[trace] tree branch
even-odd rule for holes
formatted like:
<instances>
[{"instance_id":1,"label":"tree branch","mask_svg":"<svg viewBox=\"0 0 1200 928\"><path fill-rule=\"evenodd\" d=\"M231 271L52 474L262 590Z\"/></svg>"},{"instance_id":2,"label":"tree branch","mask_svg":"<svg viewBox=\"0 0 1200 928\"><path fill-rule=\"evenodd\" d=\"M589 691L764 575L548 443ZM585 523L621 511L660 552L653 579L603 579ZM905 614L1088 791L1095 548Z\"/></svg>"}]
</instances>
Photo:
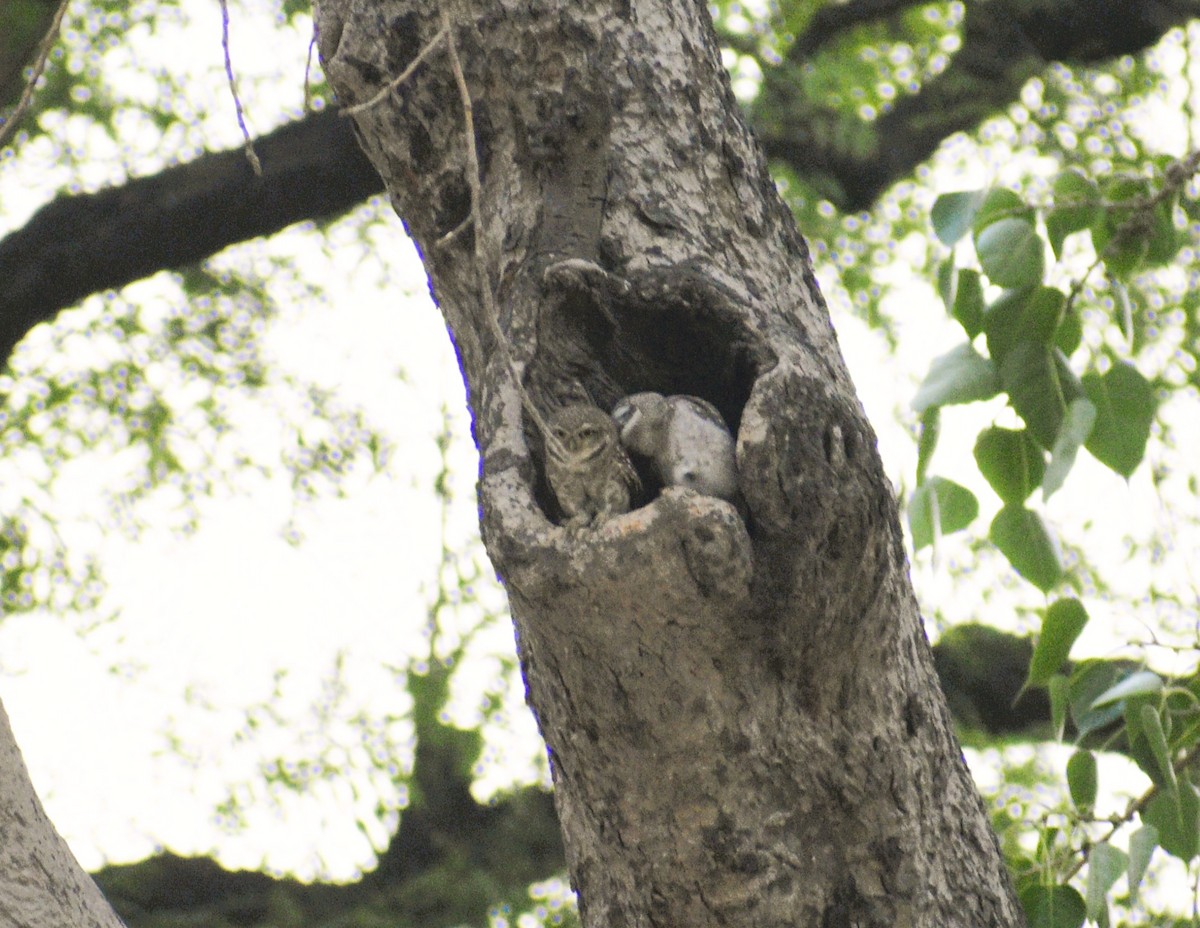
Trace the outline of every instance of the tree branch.
<instances>
[{"instance_id":1,"label":"tree branch","mask_svg":"<svg viewBox=\"0 0 1200 928\"><path fill-rule=\"evenodd\" d=\"M6 358L28 329L91 293L116 288L162 269L185 267L239 241L273 233L299 220L332 218L384 187L354 140L351 126L329 111L286 125L254 142L266 165L263 178L254 179L240 148L203 156L192 162L94 194L59 197L0 243L0 358ZM1014 98L1024 80L1051 60L1097 61L1143 48L1195 13L1184 0L1154 0L1104 16L1090 16L1077 3L1030 10L1015 0L967 7L963 45L948 70L873 124L807 103L785 67L766 70L767 86L756 129L769 155L789 165L845 210L866 209L882 191L929 156L945 136L972 127ZM900 10L907 0L862 0L821 10L805 35L818 36ZM787 115L767 118L772 109Z\"/></svg>"},{"instance_id":2,"label":"tree branch","mask_svg":"<svg viewBox=\"0 0 1200 928\"><path fill-rule=\"evenodd\" d=\"M255 177L241 148L205 155L191 162L93 194L60 197L38 211L26 225L0 242L0 358L6 358L31 326L53 318L56 312L95 292L116 288L164 269L180 268L201 260L234 243L276 232L298 221L331 219L384 188L380 179L357 145L350 121L330 110L290 123L255 141L263 166L262 177Z\"/></svg>"},{"instance_id":3,"label":"tree branch","mask_svg":"<svg viewBox=\"0 0 1200 928\"><path fill-rule=\"evenodd\" d=\"M846 212L867 209L884 190L931 155L941 141L956 132L970 130L1015 99L1026 80L1043 71L1053 60L1085 65L1140 51L1198 13L1194 5L1178 0L1152 0L1133 6L1118 0L1093 0L1036 5L1016 0L967 5L962 28L962 45L945 71L924 83L917 95L905 97L872 124L855 115L831 110L804 98L802 77L797 71L818 43L830 37L822 30L856 25L869 11L881 15L903 7L903 0L860 0L845 6L824 8L783 64L764 73L764 93L757 109L759 135L769 156L786 164Z\"/></svg>"},{"instance_id":4,"label":"tree branch","mask_svg":"<svg viewBox=\"0 0 1200 928\"><path fill-rule=\"evenodd\" d=\"M788 54L788 58L794 62L803 62L842 32L850 28L891 16L902 10L922 4L925 0L852 0L847 3L839 5L830 4L818 10L813 16L804 32L797 37Z\"/></svg>"},{"instance_id":5,"label":"tree branch","mask_svg":"<svg viewBox=\"0 0 1200 928\"><path fill-rule=\"evenodd\" d=\"M4 36L0 44L0 108L12 106L20 98L27 84L23 73L39 44L43 39L56 13L58 0L9 0L0 6L0 35Z\"/></svg>"},{"instance_id":6,"label":"tree branch","mask_svg":"<svg viewBox=\"0 0 1200 928\"><path fill-rule=\"evenodd\" d=\"M377 868L354 884L307 883L257 872L228 871L209 858L162 854L135 864L106 867L94 879L129 928L235 924L247 926L279 924L278 912L287 911L295 924L418 924L430 928L483 923L489 907L504 901L526 900L529 883L551 878L566 867L552 795L535 787L529 787L486 807L475 805L471 814L446 815L423 808L405 810L402 826Z\"/></svg>"},{"instance_id":7,"label":"tree branch","mask_svg":"<svg viewBox=\"0 0 1200 928\"><path fill-rule=\"evenodd\" d=\"M24 89L14 109L0 124L0 147L4 146L15 133L17 127L30 106L36 86L44 70L51 51L56 41L60 27L68 6L68 0L61 0L49 27L38 46L37 53Z\"/></svg>"}]
</instances>

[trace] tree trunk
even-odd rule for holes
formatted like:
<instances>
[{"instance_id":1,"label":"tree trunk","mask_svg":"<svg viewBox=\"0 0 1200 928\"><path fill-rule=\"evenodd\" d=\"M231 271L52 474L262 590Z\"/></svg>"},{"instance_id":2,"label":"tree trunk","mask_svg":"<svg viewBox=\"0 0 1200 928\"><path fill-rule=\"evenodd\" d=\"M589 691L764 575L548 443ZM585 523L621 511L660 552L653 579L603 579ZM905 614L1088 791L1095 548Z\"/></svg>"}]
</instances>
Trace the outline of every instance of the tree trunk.
<instances>
[{"instance_id":1,"label":"tree trunk","mask_svg":"<svg viewBox=\"0 0 1200 928\"><path fill-rule=\"evenodd\" d=\"M32 928L36 926L60 926L64 928L121 928L122 924L90 877L84 872L47 817L30 781L4 710L0 704L0 928Z\"/></svg>"},{"instance_id":2,"label":"tree trunk","mask_svg":"<svg viewBox=\"0 0 1200 928\"><path fill-rule=\"evenodd\" d=\"M550 752L570 869L586 926L1008 926L1022 923L999 850L952 731L909 582L894 499L845 368L802 240L731 94L705 6L697 0L443 1L469 90L482 193L474 221L465 117L438 6L429 0L325 0L318 15L319 50L343 105L367 102L434 43L411 77L355 116L363 143L418 245L461 359L483 463L480 485L484 539L509 593L530 699ZM736 433L745 518L728 503L676 489L597 528L571 532L555 525L534 417L526 412L514 369L535 409L586 397L607 410L623 394L644 390L701 395L716 405Z\"/></svg>"}]
</instances>

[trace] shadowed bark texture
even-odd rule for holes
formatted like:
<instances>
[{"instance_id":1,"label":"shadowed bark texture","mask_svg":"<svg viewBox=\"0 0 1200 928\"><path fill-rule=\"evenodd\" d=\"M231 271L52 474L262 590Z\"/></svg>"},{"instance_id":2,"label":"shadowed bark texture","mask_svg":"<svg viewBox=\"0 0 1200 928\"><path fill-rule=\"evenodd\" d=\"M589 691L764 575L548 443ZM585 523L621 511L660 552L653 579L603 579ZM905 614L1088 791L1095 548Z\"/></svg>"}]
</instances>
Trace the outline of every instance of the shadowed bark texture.
<instances>
[{"instance_id":1,"label":"shadowed bark texture","mask_svg":"<svg viewBox=\"0 0 1200 928\"><path fill-rule=\"evenodd\" d=\"M837 346L808 255L732 97L705 6L689 0L541 3L512 0L446 4L472 100L482 187L478 222L472 219L464 111L443 39L439 7L427 0L333 0L320 5L319 47L329 78L345 105L367 101L433 41L443 42L404 84L357 117L361 137L422 253L461 358L483 462L480 488L485 542L509 592L530 699L550 749L568 861L587 926L1008 926L1021 922L994 836L955 741L907 576L894 500ZM525 410L513 366L540 410L586 398L604 408L631 391L693 393L712 401L736 432L745 521L730 504L675 489L597 528L570 533L552 523L537 431ZM492 336L494 304L504 343Z\"/></svg>"}]
</instances>

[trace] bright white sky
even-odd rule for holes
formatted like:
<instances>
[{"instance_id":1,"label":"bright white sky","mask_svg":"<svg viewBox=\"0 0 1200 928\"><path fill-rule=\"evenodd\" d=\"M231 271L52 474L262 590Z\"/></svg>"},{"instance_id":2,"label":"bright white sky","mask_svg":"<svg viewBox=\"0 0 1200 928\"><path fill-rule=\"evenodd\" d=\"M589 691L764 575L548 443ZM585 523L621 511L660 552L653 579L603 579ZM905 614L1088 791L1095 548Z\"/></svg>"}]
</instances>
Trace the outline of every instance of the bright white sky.
<instances>
[{"instance_id":1,"label":"bright white sky","mask_svg":"<svg viewBox=\"0 0 1200 928\"><path fill-rule=\"evenodd\" d=\"M347 685L338 714L404 715L408 701L388 669L428 650L424 633L441 563L441 507L432 489L440 464L434 438L443 429L443 407L452 430L453 497L446 533L449 548L476 557L473 455L459 374L441 321L429 301L423 273L394 216L364 252L348 220L330 257L304 229L233 250L221 262L247 265L266 253L291 256L326 292L324 301L279 292L284 309L266 336L267 352L280 366L337 391L341 404L358 407L395 442L395 457L383 473L351 476L344 498L296 504L286 474L250 479L203 506L198 532L184 536L164 506L159 528L104 541L102 568L117 621L79 635L97 617L22 615L0 626L0 694L48 810L87 868L108 860L136 859L163 845L182 853L218 853L225 865L351 878L387 840L382 824L362 834L376 800L404 803L387 776L366 772L359 733L346 723L316 716L339 655ZM164 161L239 141L222 69L217 4L187 2L188 19L153 36L139 27L105 59L121 67L127 93L155 98L148 70L189 71L185 110L205 117L203 134L159 144L133 116L120 127L117 144L70 124L66 133L86 149L85 189L119 180L127 163L136 174L154 173ZM1109 580L1139 595L1148 579L1126 568L1127 540L1164 532L1177 541L1154 575L1158 586L1195 597L1188 532L1200 516L1194 495L1177 491L1188 475L1181 470L1165 484L1169 508L1153 492L1145 465L1127 485L1081 453L1078 470L1046 508L1053 524L1110 568ZM899 321L899 353L834 301L838 334L895 484L910 489L916 460L907 405L930 360L962 338L929 288L899 264L887 273L897 287L888 311ZM948 622L983 619L1001 626L1030 627L1017 612L1043 603L989 554L976 561L962 535L915 558L913 576L927 614ZM274 60L260 54L268 20L234 6L233 55L252 128L261 131L298 108L307 37L271 38ZM510 714L491 724L480 793L540 777L538 741L515 683ZM0 168L0 234L19 226L68 174L61 153L40 143ZM983 535L999 502L973 470L969 450L980 427L1007 416L1001 405L949 409L933 470L971 486L985 510L973 529ZM257 772L269 759L304 756L356 768L349 780L323 784L304 800L266 791ZM116 465L89 457L55 483L53 506L82 539L104 506L95 481ZM500 659L512 652L511 630L503 620L473 643L478 660L463 674L453 716L474 725L482 691L496 685ZM1129 616L1089 598L1093 622L1074 654L1109 654L1160 616ZM1002 151L981 150L970 172L940 171L939 190L984 185L1016 170ZM282 437L269 409L246 411L238 440L269 451ZM231 834L213 814L230 790L246 806L246 828ZM168 303L179 295L168 279L137 284L130 298ZM243 739L247 707L266 703L280 720ZM1193 396L1167 411L1181 437L1200 412ZM1200 460L1195 447L1162 458L1173 467ZM0 469L0 504L22 489ZM479 613L466 607L447 623L465 630ZM917 258L927 241L902 242L901 257ZM387 738L410 744L401 720L388 726ZM502 594L482 583L478 592L494 610ZM32 338L34 354L50 347L45 333ZM299 544L283 539L288 528L300 530ZM986 758L975 764L988 782Z\"/></svg>"}]
</instances>

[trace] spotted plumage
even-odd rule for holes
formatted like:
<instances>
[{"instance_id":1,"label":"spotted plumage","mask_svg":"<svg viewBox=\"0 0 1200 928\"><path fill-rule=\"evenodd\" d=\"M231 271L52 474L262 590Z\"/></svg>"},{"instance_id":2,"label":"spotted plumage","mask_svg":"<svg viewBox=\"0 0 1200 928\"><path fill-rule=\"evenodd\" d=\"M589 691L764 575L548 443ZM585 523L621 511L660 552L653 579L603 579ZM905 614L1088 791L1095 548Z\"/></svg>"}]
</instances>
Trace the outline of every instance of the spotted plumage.
<instances>
[{"instance_id":1,"label":"spotted plumage","mask_svg":"<svg viewBox=\"0 0 1200 928\"><path fill-rule=\"evenodd\" d=\"M710 403L698 397L687 395L664 396L658 393L646 392L628 396L617 404L613 412L623 447L651 463L663 486L687 487L699 493L735 502L739 497L734 440L720 414Z\"/></svg>"},{"instance_id":2,"label":"spotted plumage","mask_svg":"<svg viewBox=\"0 0 1200 928\"><path fill-rule=\"evenodd\" d=\"M563 407L552 413L547 422L550 434L546 443L546 476L565 518L565 525L572 529L598 525L610 517L629 511L632 494L640 488L638 477L621 446L616 425L611 417L599 408L588 404L577 403Z\"/></svg>"}]
</instances>

